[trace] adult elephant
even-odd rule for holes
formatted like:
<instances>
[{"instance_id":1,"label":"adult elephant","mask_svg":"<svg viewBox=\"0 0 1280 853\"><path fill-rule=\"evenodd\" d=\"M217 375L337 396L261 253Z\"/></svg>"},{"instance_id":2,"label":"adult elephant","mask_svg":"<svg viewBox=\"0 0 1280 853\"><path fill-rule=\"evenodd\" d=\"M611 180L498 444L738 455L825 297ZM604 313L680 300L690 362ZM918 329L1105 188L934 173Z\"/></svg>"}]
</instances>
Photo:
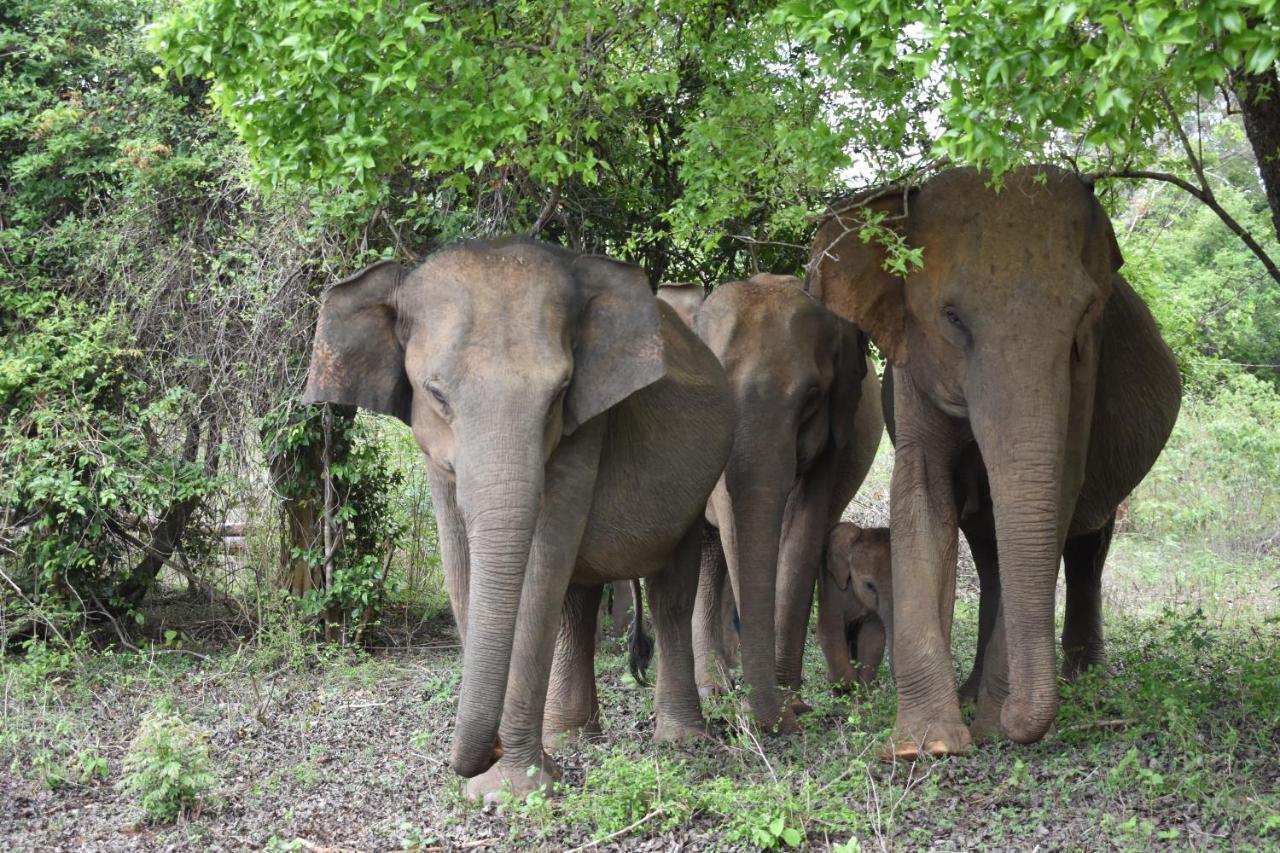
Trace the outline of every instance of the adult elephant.
<instances>
[{"instance_id":1,"label":"adult elephant","mask_svg":"<svg viewBox=\"0 0 1280 853\"><path fill-rule=\"evenodd\" d=\"M837 521L869 469L883 430L876 375L869 365L862 333L805 293L798 278L763 274L718 286L704 301L681 311L725 367L737 412L732 453L708 505L708 518L719 530L740 622L740 654L751 710L762 726L795 729L793 707L784 704L782 688L794 693L800 689L803 650L816 579L824 556L827 533ZM701 663L716 646L717 600L700 592L694 644ZM689 296L688 288L663 287L658 296L678 305ZM719 579L706 575L710 561L704 560L703 593L719 589Z\"/></svg>"},{"instance_id":2,"label":"adult elephant","mask_svg":"<svg viewBox=\"0 0 1280 853\"><path fill-rule=\"evenodd\" d=\"M578 256L547 244L511 239L463 244L435 253L412 271L384 261L329 290L320 312L305 400L355 404L409 423L426 459L450 596L463 644L463 671L451 762L473 797L494 795L508 785L519 795L546 787L559 773L543 749L544 735L598 725L593 669L595 623L604 582L646 576L656 633L662 648L658 669L656 737L672 740L704 731L693 669L690 627L696 589L703 508L730 450L732 410L726 379L713 354L652 294L642 269L598 256Z\"/></svg>"},{"instance_id":3,"label":"adult elephant","mask_svg":"<svg viewBox=\"0 0 1280 853\"><path fill-rule=\"evenodd\" d=\"M950 651L957 541L957 465L969 454L979 453L990 490L989 538L998 552L1000 597L985 656L975 734L999 727L1018 743L1041 739L1054 719L1058 700L1053 639L1057 568L1066 543L1093 542L1084 583L1095 594L1114 509L1149 469L1170 434L1181 401L1177 367L1148 310L1117 271L1123 262L1109 220L1088 185L1075 175L1047 166L1010 171L997 191L986 174L970 169L947 170L917 189L898 187L852 199L827 216L814 239L807 287L829 307L866 330L894 367L895 468L890 488L895 637L893 663L900 704L889 753L904 758L960 752L972 742L960 715ZM878 216L911 246L923 248L924 265L902 278L885 270L882 244L860 239L867 212Z\"/></svg>"}]
</instances>

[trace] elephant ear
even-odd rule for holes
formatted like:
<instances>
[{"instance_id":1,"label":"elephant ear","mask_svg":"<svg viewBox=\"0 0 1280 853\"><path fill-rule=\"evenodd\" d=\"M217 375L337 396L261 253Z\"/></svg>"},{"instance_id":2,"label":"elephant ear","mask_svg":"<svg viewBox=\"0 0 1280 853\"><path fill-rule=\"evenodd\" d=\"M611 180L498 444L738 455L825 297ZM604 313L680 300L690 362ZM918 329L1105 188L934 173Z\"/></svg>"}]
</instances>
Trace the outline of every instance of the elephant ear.
<instances>
[{"instance_id":1,"label":"elephant ear","mask_svg":"<svg viewBox=\"0 0 1280 853\"><path fill-rule=\"evenodd\" d=\"M573 271L585 298L574 347L574 371L565 404L565 434L571 434L576 428L662 377L666 368L657 302L642 268L600 256L582 256L574 260Z\"/></svg>"},{"instance_id":2,"label":"elephant ear","mask_svg":"<svg viewBox=\"0 0 1280 853\"><path fill-rule=\"evenodd\" d=\"M394 416L406 423L410 421L412 390L404 368L405 351L396 334L395 294L406 271L394 262L384 260L338 283L325 294L319 315L308 377L303 399L307 403L327 402L358 406L373 411Z\"/></svg>"},{"instance_id":3,"label":"elephant ear","mask_svg":"<svg viewBox=\"0 0 1280 853\"><path fill-rule=\"evenodd\" d=\"M897 186L871 192L842 201L821 222L812 245L805 287L808 292L837 314L865 330L891 363L901 366L907 361L905 292L903 278L884 269L887 252L875 239L864 241L860 234L869 212L886 214L882 224L901 234L906 232L909 199L916 191Z\"/></svg>"},{"instance_id":4,"label":"elephant ear","mask_svg":"<svg viewBox=\"0 0 1280 853\"><path fill-rule=\"evenodd\" d=\"M863 383L868 372L867 337L858 327L833 313L830 318L835 329L833 336L837 342L835 373L829 393L830 429L835 445L840 448L846 448L854 442L857 411L862 402Z\"/></svg>"},{"instance_id":5,"label":"elephant ear","mask_svg":"<svg viewBox=\"0 0 1280 853\"><path fill-rule=\"evenodd\" d=\"M1094 194L1092 185L1089 185L1089 210L1085 224L1085 232L1082 250L1082 262L1096 282L1109 294L1114 276L1123 264L1124 260L1110 218Z\"/></svg>"}]
</instances>

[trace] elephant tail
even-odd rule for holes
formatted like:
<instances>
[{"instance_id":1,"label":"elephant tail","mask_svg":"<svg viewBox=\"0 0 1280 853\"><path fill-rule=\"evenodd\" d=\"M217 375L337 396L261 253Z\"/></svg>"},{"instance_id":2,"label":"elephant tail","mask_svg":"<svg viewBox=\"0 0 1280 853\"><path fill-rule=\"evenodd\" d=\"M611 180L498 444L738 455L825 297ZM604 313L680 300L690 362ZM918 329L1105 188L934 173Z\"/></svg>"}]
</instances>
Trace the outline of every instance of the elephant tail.
<instances>
[{"instance_id":1,"label":"elephant tail","mask_svg":"<svg viewBox=\"0 0 1280 853\"><path fill-rule=\"evenodd\" d=\"M630 633L628 662L630 671L637 684L647 685L646 673L653 656L654 642L644 631L643 606L643 597L640 579L632 579L631 583L635 611Z\"/></svg>"}]
</instances>

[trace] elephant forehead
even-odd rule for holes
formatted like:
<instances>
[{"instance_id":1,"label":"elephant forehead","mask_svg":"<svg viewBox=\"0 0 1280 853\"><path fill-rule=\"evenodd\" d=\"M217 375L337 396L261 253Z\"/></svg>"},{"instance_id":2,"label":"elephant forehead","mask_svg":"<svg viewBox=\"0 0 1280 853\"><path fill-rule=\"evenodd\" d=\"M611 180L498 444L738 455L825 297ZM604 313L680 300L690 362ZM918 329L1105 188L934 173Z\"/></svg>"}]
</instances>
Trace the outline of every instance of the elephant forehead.
<instances>
[{"instance_id":1,"label":"elephant forehead","mask_svg":"<svg viewBox=\"0 0 1280 853\"><path fill-rule=\"evenodd\" d=\"M799 341L808 342L828 332L826 309L800 288L784 281L766 282L753 280L746 282L731 282L720 286L708 297L699 315L700 328L706 330L708 343L718 351L715 341L727 350L743 344L757 349Z\"/></svg>"},{"instance_id":2,"label":"elephant forehead","mask_svg":"<svg viewBox=\"0 0 1280 853\"><path fill-rule=\"evenodd\" d=\"M451 371L455 361L477 354L481 357L506 357L517 360L522 369L538 363L549 367L553 373L560 372L569 347L573 314L580 308L573 279L563 265L535 254L451 252L428 260L406 278L398 294L400 313L407 321L408 352L412 363L429 362L438 370Z\"/></svg>"},{"instance_id":3,"label":"elephant forehead","mask_svg":"<svg viewBox=\"0 0 1280 853\"><path fill-rule=\"evenodd\" d=\"M1089 212L1089 190L1076 176L1047 167L1025 167L1003 174L998 185L993 183L989 174L971 169L958 169L943 173L926 184L912 204L911 219L913 236L947 246L949 251L956 252L963 246L980 246L984 255L1008 243L1053 245L1061 252L1080 242Z\"/></svg>"}]
</instances>

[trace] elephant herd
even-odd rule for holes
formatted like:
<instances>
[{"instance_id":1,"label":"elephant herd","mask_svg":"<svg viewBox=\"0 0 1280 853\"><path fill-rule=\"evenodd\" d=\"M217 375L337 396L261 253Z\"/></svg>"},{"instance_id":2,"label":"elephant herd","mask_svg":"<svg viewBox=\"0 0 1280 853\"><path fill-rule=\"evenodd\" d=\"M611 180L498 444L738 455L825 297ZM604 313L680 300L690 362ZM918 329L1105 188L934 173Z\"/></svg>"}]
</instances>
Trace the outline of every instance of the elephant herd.
<instances>
[{"instance_id":1,"label":"elephant herd","mask_svg":"<svg viewBox=\"0 0 1280 853\"><path fill-rule=\"evenodd\" d=\"M1001 734L1025 744L1042 738L1056 714L1055 585L1065 562L1064 675L1104 661L1100 582L1117 506L1148 471L1172 430L1182 393L1176 365L1147 308L1118 273L1122 260L1110 222L1086 182L1049 166L1006 173L998 191L980 171L953 168L916 187L895 187L850 198L832 208L816 230L805 280L768 274L715 287L651 285L641 268L525 239L467 242L436 252L412 270L384 261L331 288L320 311L305 399L360 406L407 422L424 454L464 664L451 760L473 798L545 789L559 774L549 753L567 733L600 731L593 657L602 590L610 582L644 578L657 643L656 736L660 741L705 736L701 696L726 686L726 614L736 604L747 703L761 727L783 733L798 728L803 650L816 588L819 639L836 689L868 683L888 646L899 700L886 758L964 752L974 737ZM979 646L971 677L958 688L950 655L958 534L962 530L973 552L980 579ZM885 426L895 446L888 529L863 529L839 521L869 468ZM886 272L886 247L866 229L869 214L923 252L923 266ZM868 338L889 362L881 381L868 358ZM972 727L961 718L961 697L977 700Z\"/></svg>"}]
</instances>

